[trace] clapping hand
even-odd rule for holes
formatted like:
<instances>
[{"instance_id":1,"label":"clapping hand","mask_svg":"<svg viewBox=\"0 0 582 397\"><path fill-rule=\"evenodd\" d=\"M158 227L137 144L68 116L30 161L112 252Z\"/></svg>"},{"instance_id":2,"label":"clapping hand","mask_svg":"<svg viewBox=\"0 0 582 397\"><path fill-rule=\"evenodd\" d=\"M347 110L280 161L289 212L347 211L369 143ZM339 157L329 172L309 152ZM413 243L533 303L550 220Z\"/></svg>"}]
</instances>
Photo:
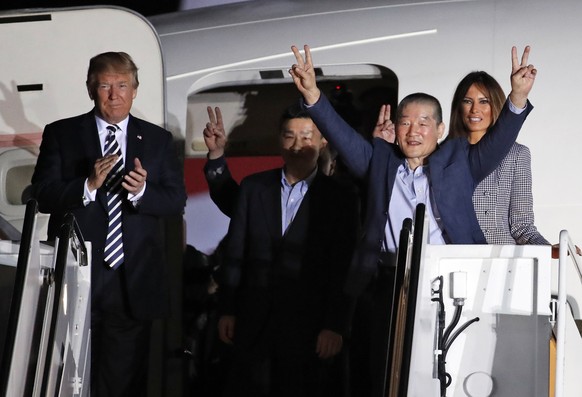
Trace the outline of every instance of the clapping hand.
<instances>
[{"instance_id":1,"label":"clapping hand","mask_svg":"<svg viewBox=\"0 0 582 397\"><path fill-rule=\"evenodd\" d=\"M139 159L140 158L134 158L134 169L124 176L122 184L123 188L127 190L128 193L136 195L140 193L144 188L147 177L147 171L143 167Z\"/></svg>"},{"instance_id":2,"label":"clapping hand","mask_svg":"<svg viewBox=\"0 0 582 397\"><path fill-rule=\"evenodd\" d=\"M119 155L115 154L111 154L98 159L96 161L94 164L93 169L87 181L87 186L90 192L101 187L105 181L109 173L113 167L117 163Z\"/></svg>"}]
</instances>

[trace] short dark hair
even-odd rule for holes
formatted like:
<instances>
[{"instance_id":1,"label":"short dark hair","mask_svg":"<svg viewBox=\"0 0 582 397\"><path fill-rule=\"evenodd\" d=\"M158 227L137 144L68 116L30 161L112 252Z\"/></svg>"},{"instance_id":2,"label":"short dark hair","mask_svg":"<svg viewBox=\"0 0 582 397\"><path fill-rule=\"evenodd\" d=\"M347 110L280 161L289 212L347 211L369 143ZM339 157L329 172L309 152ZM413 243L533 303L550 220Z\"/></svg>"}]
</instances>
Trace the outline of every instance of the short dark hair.
<instances>
[{"instance_id":1,"label":"short dark hair","mask_svg":"<svg viewBox=\"0 0 582 397\"><path fill-rule=\"evenodd\" d=\"M433 107L433 116L437 124L442 123L442 108L438 99L431 95L424 93L419 92L417 93L410 94L401 100L397 108L396 116L398 121L402 117L402 113L405 107L412 103L422 103L430 105Z\"/></svg>"},{"instance_id":2,"label":"short dark hair","mask_svg":"<svg viewBox=\"0 0 582 397\"><path fill-rule=\"evenodd\" d=\"M492 125L496 122L505 102L505 95L497 80L487 73L483 71L476 71L468 74L460 81L453 96L451 107L451 111L449 133L448 137L468 137L469 133L463 120L462 111L462 103L470 87L474 84L489 98L489 102L491 107Z\"/></svg>"},{"instance_id":3,"label":"short dark hair","mask_svg":"<svg viewBox=\"0 0 582 397\"><path fill-rule=\"evenodd\" d=\"M106 52L97 55L91 58L89 65L86 84L89 91L94 95L99 83L97 76L102 73L109 72L128 74L132 75L132 82L133 88L137 88L139 86L138 73L138 69L131 57L131 56L124 52Z\"/></svg>"},{"instance_id":4,"label":"short dark hair","mask_svg":"<svg viewBox=\"0 0 582 397\"><path fill-rule=\"evenodd\" d=\"M286 108L282 114L280 119L279 127L281 131L283 127L288 120L300 118L307 119L311 119L311 117L307 111L301 105L297 103Z\"/></svg>"}]
</instances>

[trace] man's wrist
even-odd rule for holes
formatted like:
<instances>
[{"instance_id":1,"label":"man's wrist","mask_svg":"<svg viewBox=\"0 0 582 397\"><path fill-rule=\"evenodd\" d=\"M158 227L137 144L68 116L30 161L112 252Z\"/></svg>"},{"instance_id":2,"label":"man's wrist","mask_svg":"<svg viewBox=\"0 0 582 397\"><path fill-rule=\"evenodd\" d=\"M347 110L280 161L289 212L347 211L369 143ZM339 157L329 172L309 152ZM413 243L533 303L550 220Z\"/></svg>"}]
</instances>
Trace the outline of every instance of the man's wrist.
<instances>
[{"instance_id":1,"label":"man's wrist","mask_svg":"<svg viewBox=\"0 0 582 397\"><path fill-rule=\"evenodd\" d=\"M90 192L94 192L92 191L96 190L96 188L92 183L90 180L87 180L86 186L88 191Z\"/></svg>"},{"instance_id":2,"label":"man's wrist","mask_svg":"<svg viewBox=\"0 0 582 397\"><path fill-rule=\"evenodd\" d=\"M211 179L211 180L219 178L222 176L226 169L226 162L224 156L214 159L209 158L206 164L204 169L205 173L207 179Z\"/></svg>"},{"instance_id":3,"label":"man's wrist","mask_svg":"<svg viewBox=\"0 0 582 397\"><path fill-rule=\"evenodd\" d=\"M306 105L311 106L315 105L318 102L321 95L321 91L317 88L312 92L310 91L306 92L306 95L304 95L304 98Z\"/></svg>"},{"instance_id":4,"label":"man's wrist","mask_svg":"<svg viewBox=\"0 0 582 397\"><path fill-rule=\"evenodd\" d=\"M85 181L83 188L83 193L82 197L83 205L86 206L91 202L95 200L96 192L96 187L92 189L91 190L89 181L88 177Z\"/></svg>"},{"instance_id":5,"label":"man's wrist","mask_svg":"<svg viewBox=\"0 0 582 397\"><path fill-rule=\"evenodd\" d=\"M207 156L209 160L214 160L224 156L224 149L219 149L217 150L209 151Z\"/></svg>"}]
</instances>

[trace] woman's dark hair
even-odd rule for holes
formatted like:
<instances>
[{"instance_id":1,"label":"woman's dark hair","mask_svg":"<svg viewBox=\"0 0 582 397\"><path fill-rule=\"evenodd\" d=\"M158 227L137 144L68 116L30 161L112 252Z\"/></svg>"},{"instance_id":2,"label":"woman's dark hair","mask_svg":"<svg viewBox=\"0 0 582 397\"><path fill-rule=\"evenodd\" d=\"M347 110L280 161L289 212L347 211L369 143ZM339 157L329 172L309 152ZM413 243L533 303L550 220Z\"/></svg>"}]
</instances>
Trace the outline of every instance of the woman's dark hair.
<instances>
[{"instance_id":1,"label":"woman's dark hair","mask_svg":"<svg viewBox=\"0 0 582 397\"><path fill-rule=\"evenodd\" d=\"M456 89L452 100L449 132L448 137L452 138L457 137L468 137L469 133L463 120L462 107L463 101L470 87L475 84L488 98L491 108L492 121L491 125L495 124L505 102L505 95L499 83L490 75L483 71L476 71L468 74L461 80Z\"/></svg>"}]
</instances>

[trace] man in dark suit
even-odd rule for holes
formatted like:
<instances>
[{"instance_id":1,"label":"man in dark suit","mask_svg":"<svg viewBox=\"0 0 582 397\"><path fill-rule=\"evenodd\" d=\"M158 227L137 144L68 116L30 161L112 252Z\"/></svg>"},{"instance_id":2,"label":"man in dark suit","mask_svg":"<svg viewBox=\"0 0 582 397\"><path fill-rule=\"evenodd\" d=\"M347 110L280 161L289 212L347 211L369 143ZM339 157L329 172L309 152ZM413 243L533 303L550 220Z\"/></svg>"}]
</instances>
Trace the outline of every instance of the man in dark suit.
<instances>
[{"instance_id":1,"label":"man in dark suit","mask_svg":"<svg viewBox=\"0 0 582 397\"><path fill-rule=\"evenodd\" d=\"M242 181L227 237L226 261L223 266L219 291L221 316L219 322L220 340L234 345L233 360L225 391L227 396L320 396L325 395L332 358L340 352L349 328L352 305L342 291L358 227L357 200L353 192L321 172L317 166L318 155L325 145L321 135L309 117L296 106L287 110L282 119L280 140L284 167L251 175ZM210 168L221 169L220 160L212 163Z\"/></svg>"},{"instance_id":2,"label":"man in dark suit","mask_svg":"<svg viewBox=\"0 0 582 397\"><path fill-rule=\"evenodd\" d=\"M296 86L303 96L304 104L315 123L343 159L352 174L367 181L367 203L364 238L360 241L353 259L347 290L350 294L359 295L373 279L376 283L375 288L383 302L391 302L390 291L383 294L393 282L394 262L402 221L406 218L414 218L414 209L419 202L425 204L429 221L428 244L487 244L477 220L471 198L475 186L496 168L510 150L526 117L532 108L527 98L535 79L536 69L527 63L530 48L526 47L522 59L518 63L516 47L512 47L511 93L495 125L479 143L470 146L466 139L449 139L439 146L437 141L445 135L441 106L437 99L424 93L411 94L403 99L398 106L395 130L397 144L391 144L380 138L367 142L341 119L318 89L309 47L305 46L305 59L294 45L292 49L297 61L290 71ZM373 396L384 395L384 369L373 359L372 376L375 390ZM389 111L385 122L391 124ZM376 346L376 351L385 351L383 347ZM388 312L384 305L379 311Z\"/></svg>"},{"instance_id":3,"label":"man in dark suit","mask_svg":"<svg viewBox=\"0 0 582 397\"><path fill-rule=\"evenodd\" d=\"M169 308L161 218L182 214L186 198L182 175L171 133L157 126L132 116L130 112L139 84L136 66L128 54L121 52L107 52L93 57L90 62L86 85L95 106L89 113L51 123L45 127L40 152L32 180L32 195L38 200L40 211L51 214L48 229L48 239L55 239L64 214L70 212L75 216L84 238L92 244L91 281L92 285L91 342L91 396L116 396L145 395L150 327L152 319L166 315Z\"/></svg>"},{"instance_id":4,"label":"man in dark suit","mask_svg":"<svg viewBox=\"0 0 582 397\"><path fill-rule=\"evenodd\" d=\"M208 149L207 161L204 168L204 173L209 189L209 193L212 200L223 213L230 218L236 205L236 200L238 196L239 186L232 176L224 157L227 139L220 107L213 109L208 105L207 110L209 117L209 122L207 123L203 132L205 143ZM326 175L330 176L334 175L337 153L325 141L324 146L318 155L317 164L321 171Z\"/></svg>"},{"instance_id":5,"label":"man in dark suit","mask_svg":"<svg viewBox=\"0 0 582 397\"><path fill-rule=\"evenodd\" d=\"M353 174L368 181L368 210L365 224L366 236L363 249L358 250L358 261L366 271L375 270L379 253L384 250L394 252L397 247L393 242L387 241L386 234L395 234L388 239L397 241L401 222L394 222L391 210L396 192L399 168L404 168L406 173L429 168L428 172L423 172L429 183L430 192L419 193L414 199L418 202L424 201L425 194L432 219L433 240L428 243L485 244L485 239L477 221L472 202L472 194L476 184L494 170L509 151L526 117L533 108L527 99L537 72L533 66L527 64L529 46L525 50L520 64L517 60L516 48L512 48L512 90L499 118L485 142L472 145L457 139L449 139L439 146L437 141L444 136L444 125L440 105L437 99L429 95L421 93L409 95L398 105L396 127L396 145L376 137L371 144L359 135L340 118L317 88L309 47L305 46L306 57L305 61L297 48L292 47L298 63L290 70L296 85L303 96L308 112L325 136L338 151ZM403 211L413 201L406 197L400 197Z\"/></svg>"}]
</instances>

